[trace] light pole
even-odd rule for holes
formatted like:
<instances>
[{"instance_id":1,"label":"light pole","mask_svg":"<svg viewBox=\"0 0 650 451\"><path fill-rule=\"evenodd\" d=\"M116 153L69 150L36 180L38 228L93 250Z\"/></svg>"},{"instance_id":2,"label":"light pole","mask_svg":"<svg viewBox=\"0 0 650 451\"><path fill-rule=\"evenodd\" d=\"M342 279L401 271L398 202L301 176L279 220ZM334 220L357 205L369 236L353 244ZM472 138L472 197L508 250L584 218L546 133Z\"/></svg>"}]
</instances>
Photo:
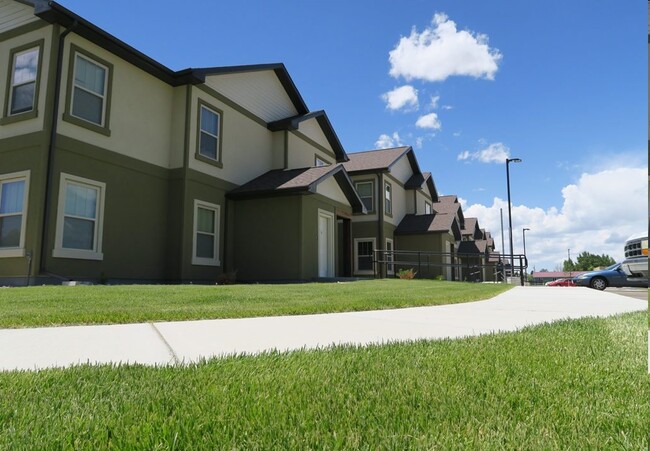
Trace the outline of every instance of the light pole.
<instances>
[{"instance_id":1,"label":"light pole","mask_svg":"<svg viewBox=\"0 0 650 451\"><path fill-rule=\"evenodd\" d=\"M506 158L506 165L507 185L508 205L509 227L510 254L511 274L513 274L514 268L514 257L513 246L512 227L511 204L510 186L509 169L509 163L519 163L523 161L518 158L511 158L513 159Z\"/></svg>"}]
</instances>

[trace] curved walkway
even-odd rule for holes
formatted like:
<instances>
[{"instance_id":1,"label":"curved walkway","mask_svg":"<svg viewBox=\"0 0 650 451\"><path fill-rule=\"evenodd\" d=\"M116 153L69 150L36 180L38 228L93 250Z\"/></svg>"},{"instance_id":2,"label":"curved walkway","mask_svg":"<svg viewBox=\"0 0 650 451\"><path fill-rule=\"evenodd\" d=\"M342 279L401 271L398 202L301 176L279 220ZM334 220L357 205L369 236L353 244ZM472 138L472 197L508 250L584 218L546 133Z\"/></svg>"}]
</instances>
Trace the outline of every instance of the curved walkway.
<instances>
[{"instance_id":1,"label":"curved walkway","mask_svg":"<svg viewBox=\"0 0 650 451\"><path fill-rule=\"evenodd\" d=\"M97 364L122 362L158 365L194 362L204 358L241 353L256 353L276 349L282 351L345 344L363 345L393 341L453 338L515 330L540 323L591 316L605 316L647 309L648 302L608 292L600 292L586 288L516 287L489 300L461 304L389 310L312 315L114 325L74 326L50 328L0 329L0 370L24 369L29 370L89 363Z\"/></svg>"}]
</instances>

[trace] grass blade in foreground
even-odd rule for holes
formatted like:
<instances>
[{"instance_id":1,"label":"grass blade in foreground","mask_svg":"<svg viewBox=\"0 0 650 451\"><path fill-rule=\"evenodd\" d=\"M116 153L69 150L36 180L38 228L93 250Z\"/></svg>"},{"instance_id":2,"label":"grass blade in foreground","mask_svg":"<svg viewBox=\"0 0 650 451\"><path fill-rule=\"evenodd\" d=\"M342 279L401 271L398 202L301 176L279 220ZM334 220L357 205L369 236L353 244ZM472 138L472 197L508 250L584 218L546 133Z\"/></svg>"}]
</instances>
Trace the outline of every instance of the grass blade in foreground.
<instances>
[{"instance_id":1,"label":"grass blade in foreground","mask_svg":"<svg viewBox=\"0 0 650 451\"><path fill-rule=\"evenodd\" d=\"M648 449L647 419L650 414L647 367L646 312L603 319L584 319L533 327L520 332L455 340L327 350L228 358L185 367L152 368L136 366L78 367L67 370L0 373L0 449L30 448L121 449L333 449Z\"/></svg>"}]
</instances>

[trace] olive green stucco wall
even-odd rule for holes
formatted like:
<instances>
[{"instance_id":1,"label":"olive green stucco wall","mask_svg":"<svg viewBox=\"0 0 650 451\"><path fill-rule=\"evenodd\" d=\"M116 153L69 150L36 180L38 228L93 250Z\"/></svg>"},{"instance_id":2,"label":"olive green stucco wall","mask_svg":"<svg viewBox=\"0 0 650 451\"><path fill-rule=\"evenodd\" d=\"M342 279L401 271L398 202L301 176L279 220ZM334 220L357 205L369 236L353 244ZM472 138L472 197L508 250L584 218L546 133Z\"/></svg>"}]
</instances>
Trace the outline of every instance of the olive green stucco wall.
<instances>
[{"instance_id":1,"label":"olive green stucco wall","mask_svg":"<svg viewBox=\"0 0 650 451\"><path fill-rule=\"evenodd\" d=\"M234 265L239 280L309 280L318 277L318 209L333 213L335 219L338 214L351 215L351 207L338 204L318 194L297 194L288 196L231 201L233 206L229 211L234 217L234 229L229 236L236 251L233 257ZM334 226L335 244L340 238ZM338 246L334 245L335 253L338 252ZM334 262L339 260L335 254Z\"/></svg>"},{"instance_id":2,"label":"olive green stucco wall","mask_svg":"<svg viewBox=\"0 0 650 451\"><path fill-rule=\"evenodd\" d=\"M0 140L0 175L17 172L29 171L29 181L28 204L26 214L25 249L32 252L33 258L31 275L35 274L40 263L40 257L39 253L41 238L41 227L44 198L45 153L43 143L44 133L34 133L17 137ZM26 257L0 258L0 277L23 277L27 275L29 265Z\"/></svg>"},{"instance_id":3,"label":"olive green stucco wall","mask_svg":"<svg viewBox=\"0 0 650 451\"><path fill-rule=\"evenodd\" d=\"M169 174L167 170L60 136L54 162L52 186L52 206L49 219L46 267L49 272L65 277L100 279L130 279L161 280L172 278L168 272L170 256L168 252L167 239L168 233L167 220L169 208ZM61 173L82 177L106 184L103 223L103 234L102 247L104 258L100 261L52 257L52 250L54 245Z\"/></svg>"},{"instance_id":4,"label":"olive green stucco wall","mask_svg":"<svg viewBox=\"0 0 650 451\"><path fill-rule=\"evenodd\" d=\"M229 239L233 240L235 250L233 270L237 271L237 280L298 280L302 277L300 272L301 200L300 195L261 199L239 200L232 202L233 207L229 210L233 214L235 227L230 232Z\"/></svg>"}]
</instances>

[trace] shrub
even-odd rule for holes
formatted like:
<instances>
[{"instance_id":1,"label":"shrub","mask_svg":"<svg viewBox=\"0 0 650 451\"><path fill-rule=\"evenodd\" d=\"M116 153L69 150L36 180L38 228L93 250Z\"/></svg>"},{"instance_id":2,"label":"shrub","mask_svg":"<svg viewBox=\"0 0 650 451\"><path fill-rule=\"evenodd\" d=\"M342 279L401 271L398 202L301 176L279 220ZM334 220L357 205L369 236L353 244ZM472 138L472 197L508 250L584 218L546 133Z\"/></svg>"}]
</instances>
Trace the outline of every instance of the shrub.
<instances>
[{"instance_id":1,"label":"shrub","mask_svg":"<svg viewBox=\"0 0 650 451\"><path fill-rule=\"evenodd\" d=\"M401 279L409 280L414 279L417 272L412 268L407 269L403 268L398 271L398 277Z\"/></svg>"}]
</instances>

